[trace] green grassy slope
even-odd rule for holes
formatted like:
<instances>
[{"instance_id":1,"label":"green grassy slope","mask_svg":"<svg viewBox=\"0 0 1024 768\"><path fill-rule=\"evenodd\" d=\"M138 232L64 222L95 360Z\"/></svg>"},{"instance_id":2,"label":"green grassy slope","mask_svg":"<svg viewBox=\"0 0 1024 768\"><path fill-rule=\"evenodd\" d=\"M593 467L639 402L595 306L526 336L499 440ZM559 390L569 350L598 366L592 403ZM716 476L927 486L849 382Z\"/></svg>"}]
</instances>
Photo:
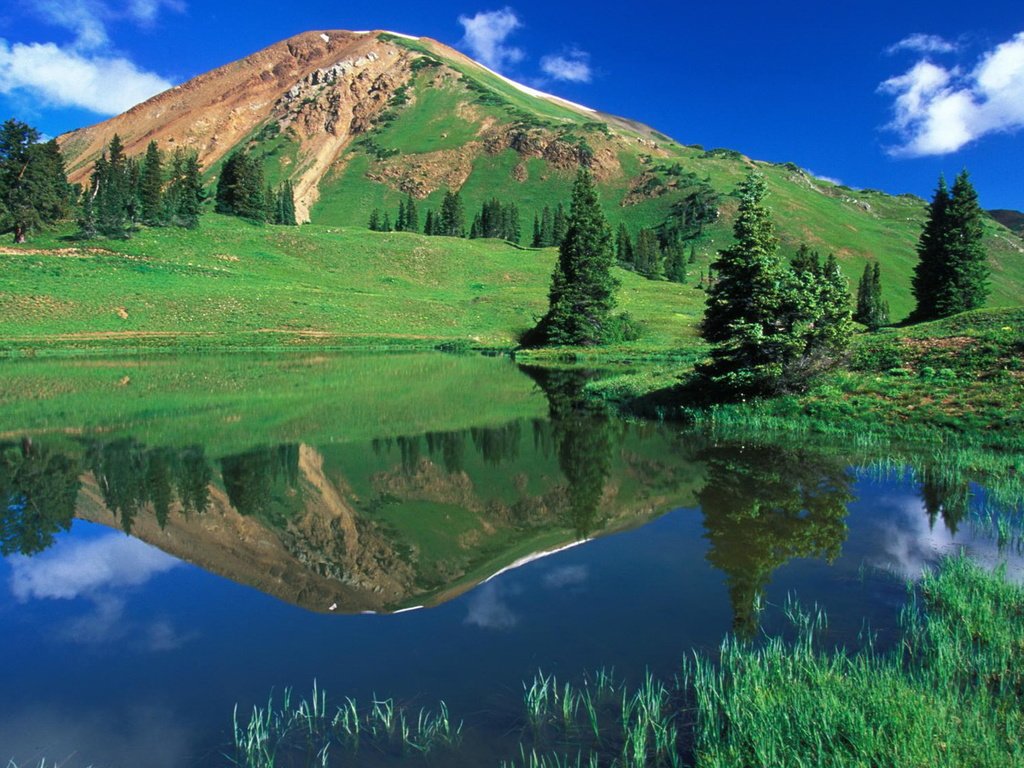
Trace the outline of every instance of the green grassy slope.
<instances>
[{"instance_id":1,"label":"green grassy slope","mask_svg":"<svg viewBox=\"0 0 1024 768\"><path fill-rule=\"evenodd\" d=\"M259 226L209 213L198 230L142 229L128 241L73 241L61 235L42 236L25 246L0 249L0 266L7 280L0 292L0 354L22 354L62 350L197 349L319 347L432 347L446 341L509 349L545 310L555 251L517 248L504 242L420 236L412 233L374 233L361 228L308 225L298 228ZM643 325L643 337L616 350L631 355L672 352L695 347L705 294L696 285L647 280L626 270L614 270L620 282L619 305ZM909 283L913 259L886 261L882 276L895 318L912 305ZM1011 259L993 274L992 306L1014 306L1022 283L1022 265Z\"/></svg>"},{"instance_id":2,"label":"green grassy slope","mask_svg":"<svg viewBox=\"0 0 1024 768\"><path fill-rule=\"evenodd\" d=\"M517 249L505 243L421 236L409 233L372 233L364 229L309 226L299 228L261 227L213 214L205 216L199 231L144 229L129 241L70 242L55 236L0 254L6 285L0 292L0 352L12 353L57 349L193 348L319 346L374 347L382 345L428 347L448 340L508 348L543 312L556 251ZM643 347L670 348L686 341L699 314L703 294L689 286L649 281L622 271L621 306L648 327Z\"/></svg>"}]
</instances>

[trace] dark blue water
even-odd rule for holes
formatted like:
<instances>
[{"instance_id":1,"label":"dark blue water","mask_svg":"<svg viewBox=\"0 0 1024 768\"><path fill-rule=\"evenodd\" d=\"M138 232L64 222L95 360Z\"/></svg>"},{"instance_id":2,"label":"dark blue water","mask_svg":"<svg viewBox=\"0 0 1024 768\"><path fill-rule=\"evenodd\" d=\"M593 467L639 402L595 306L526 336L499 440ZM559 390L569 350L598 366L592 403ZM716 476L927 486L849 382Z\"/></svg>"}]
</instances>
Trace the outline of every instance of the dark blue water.
<instances>
[{"instance_id":1,"label":"dark blue water","mask_svg":"<svg viewBox=\"0 0 1024 768\"><path fill-rule=\"evenodd\" d=\"M480 427L312 445L254 437L252 449L219 452L215 446L170 447L104 434L50 442L45 435L4 446L5 556L0 567L0 762L78 766L226 766L234 707L244 714L289 687L304 695L316 680L333 701L389 696L415 710L444 700L455 717L498 741L521 722L523 683L540 670L568 681L604 666L634 681L648 670L668 680L694 652L712 654L730 631L753 637L788 631L782 608L790 595L829 614L827 641L856 646L867 629L882 649L892 643L909 582L943 555L964 548L983 560L998 560L994 544L971 525L969 511L984 494L965 479L938 490L919 473L893 477L851 469L841 455L763 444L730 445L665 426L631 425L572 407L563 390L538 389L535 397L551 400L551 415ZM53 519L68 477L76 487L67 510L71 530L33 530L26 508L49 503L40 519ZM211 497L186 510L185 475L203 477ZM28 470L63 467L63 481L43 480ZM246 565L268 551L267 564Z\"/></svg>"}]
</instances>

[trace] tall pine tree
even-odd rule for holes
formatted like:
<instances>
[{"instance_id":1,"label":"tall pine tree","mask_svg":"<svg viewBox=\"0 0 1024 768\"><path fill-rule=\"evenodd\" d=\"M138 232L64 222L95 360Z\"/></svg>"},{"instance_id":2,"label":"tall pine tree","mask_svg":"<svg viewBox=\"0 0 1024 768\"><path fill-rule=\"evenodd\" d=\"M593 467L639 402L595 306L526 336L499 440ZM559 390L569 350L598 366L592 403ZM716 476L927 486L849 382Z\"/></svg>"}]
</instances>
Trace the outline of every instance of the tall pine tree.
<instances>
[{"instance_id":1,"label":"tall pine tree","mask_svg":"<svg viewBox=\"0 0 1024 768\"><path fill-rule=\"evenodd\" d=\"M702 369L713 383L735 394L759 393L772 389L782 376L782 365L792 341L782 320L786 297L786 269L779 255L774 226L764 202L767 192L765 180L759 173L751 172L739 187L740 204L733 228L735 245L720 251L712 266L717 278L707 289L706 309L702 326L702 337L712 345L712 361Z\"/></svg>"},{"instance_id":2,"label":"tall pine tree","mask_svg":"<svg viewBox=\"0 0 1024 768\"><path fill-rule=\"evenodd\" d=\"M155 141L150 141L140 169L139 196L141 211L141 219L143 223L152 226L161 224L164 220L165 209L163 205L164 183L164 174L163 159Z\"/></svg>"},{"instance_id":3,"label":"tall pine tree","mask_svg":"<svg viewBox=\"0 0 1024 768\"><path fill-rule=\"evenodd\" d=\"M877 261L866 265L858 286L856 311L853 319L863 324L873 331L890 322L888 303L883 299L882 294L880 266Z\"/></svg>"},{"instance_id":4,"label":"tall pine tree","mask_svg":"<svg viewBox=\"0 0 1024 768\"><path fill-rule=\"evenodd\" d=\"M609 341L614 332L614 319L612 315L618 283L611 274L614 257L611 233L601 209L591 172L580 168L574 186L566 234L559 248L559 259L553 274L549 297L549 310L536 329L547 343L555 345L594 345Z\"/></svg>"},{"instance_id":5,"label":"tall pine tree","mask_svg":"<svg viewBox=\"0 0 1024 768\"><path fill-rule=\"evenodd\" d=\"M928 320L947 316L983 306L989 292L987 255L983 245L983 214L967 173L963 171L957 178L952 189L948 190L944 179L940 177L938 187L928 210L928 216L917 245L918 260L912 282L916 305L911 317L915 320Z\"/></svg>"},{"instance_id":6,"label":"tall pine tree","mask_svg":"<svg viewBox=\"0 0 1024 768\"><path fill-rule=\"evenodd\" d=\"M38 131L30 126L12 119L0 126L0 229L13 233L15 242L25 242L29 233L54 223L68 215L73 199L72 190L66 179L63 157L55 141L40 144Z\"/></svg>"}]
</instances>

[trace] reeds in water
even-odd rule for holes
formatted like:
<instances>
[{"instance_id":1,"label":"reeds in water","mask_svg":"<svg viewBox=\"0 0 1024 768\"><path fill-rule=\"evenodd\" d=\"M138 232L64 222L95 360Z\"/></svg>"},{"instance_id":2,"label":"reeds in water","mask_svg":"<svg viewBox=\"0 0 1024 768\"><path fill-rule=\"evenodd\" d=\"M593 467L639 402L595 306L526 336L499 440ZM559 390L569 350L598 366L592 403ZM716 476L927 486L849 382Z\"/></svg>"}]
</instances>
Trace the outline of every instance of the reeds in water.
<instances>
[{"instance_id":1,"label":"reeds in water","mask_svg":"<svg viewBox=\"0 0 1024 768\"><path fill-rule=\"evenodd\" d=\"M314 682L312 696L293 705L291 689L286 689L279 703L270 697L265 707L255 707L246 723L239 722L237 706L234 715L234 765L246 768L273 768L287 760L288 765L328 766L334 753L356 754L362 746L371 745L376 749L404 754L425 754L440 748L456 748L461 740L462 723L453 724L447 706L441 701L437 712L421 709L414 716L390 699L374 699L368 709L361 709L353 698L346 698L344 704L332 708L328 706L326 693Z\"/></svg>"}]
</instances>

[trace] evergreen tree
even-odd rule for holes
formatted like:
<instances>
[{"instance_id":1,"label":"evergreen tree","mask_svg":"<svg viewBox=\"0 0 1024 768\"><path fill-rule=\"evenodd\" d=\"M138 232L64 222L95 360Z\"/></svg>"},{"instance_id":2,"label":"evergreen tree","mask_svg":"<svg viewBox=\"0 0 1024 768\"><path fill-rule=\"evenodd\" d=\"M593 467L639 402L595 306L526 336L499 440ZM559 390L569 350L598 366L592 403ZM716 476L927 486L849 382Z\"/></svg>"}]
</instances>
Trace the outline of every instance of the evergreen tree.
<instances>
[{"instance_id":1,"label":"evergreen tree","mask_svg":"<svg viewBox=\"0 0 1024 768\"><path fill-rule=\"evenodd\" d=\"M617 233L616 242L616 258L620 265L630 269L634 268L634 248L627 229L624 223L620 223Z\"/></svg>"},{"instance_id":2,"label":"evergreen tree","mask_svg":"<svg viewBox=\"0 0 1024 768\"><path fill-rule=\"evenodd\" d=\"M473 223L471 224L469 237L472 239L482 238L484 236L483 231L482 215L478 213L474 216Z\"/></svg>"},{"instance_id":3,"label":"evergreen tree","mask_svg":"<svg viewBox=\"0 0 1024 768\"><path fill-rule=\"evenodd\" d=\"M395 231L404 231L406 223L406 216L405 201L400 199L395 226Z\"/></svg>"},{"instance_id":4,"label":"evergreen tree","mask_svg":"<svg viewBox=\"0 0 1024 768\"><path fill-rule=\"evenodd\" d=\"M810 329L807 335L803 355L813 359L819 364L824 358L829 363L847 347L852 331L849 286L834 254L830 253L823 266L819 269L815 295L815 309Z\"/></svg>"},{"instance_id":5,"label":"evergreen tree","mask_svg":"<svg viewBox=\"0 0 1024 768\"><path fill-rule=\"evenodd\" d=\"M368 222L368 228L372 231L381 231L381 218L379 209L375 208L371 212Z\"/></svg>"},{"instance_id":6,"label":"evergreen tree","mask_svg":"<svg viewBox=\"0 0 1024 768\"><path fill-rule=\"evenodd\" d=\"M107 148L94 167L90 187L90 193L92 197L92 212L95 228L99 234L109 237L127 237L133 208L131 171L128 160L124 152L124 146L118 134L114 134Z\"/></svg>"},{"instance_id":7,"label":"evergreen tree","mask_svg":"<svg viewBox=\"0 0 1024 768\"><path fill-rule=\"evenodd\" d=\"M511 202L504 207L502 224L503 228L503 239L518 245L522 237L518 206L513 202Z\"/></svg>"},{"instance_id":8,"label":"evergreen tree","mask_svg":"<svg viewBox=\"0 0 1024 768\"><path fill-rule=\"evenodd\" d=\"M13 232L15 242L25 242L29 233L54 223L68 215L72 202L73 194L65 173L63 158L55 140L40 145L38 132L28 125L12 119L0 126L0 229Z\"/></svg>"},{"instance_id":9,"label":"evergreen tree","mask_svg":"<svg viewBox=\"0 0 1024 768\"><path fill-rule=\"evenodd\" d=\"M389 214L385 212L381 223L381 231L385 232L389 232L393 231L393 226Z\"/></svg>"},{"instance_id":10,"label":"evergreen tree","mask_svg":"<svg viewBox=\"0 0 1024 768\"><path fill-rule=\"evenodd\" d=\"M880 266L877 261L866 265L858 286L856 311L854 315L855 320L867 326L870 330L875 331L880 327L889 323L889 311L888 304L882 297Z\"/></svg>"},{"instance_id":11,"label":"evergreen tree","mask_svg":"<svg viewBox=\"0 0 1024 768\"><path fill-rule=\"evenodd\" d=\"M947 215L949 230L947 258L952 279L952 283L940 298L937 308L941 317L982 307L990 292L989 280L990 272L983 240L984 234L983 221L985 215L978 201L977 194L969 179L967 171L963 169L953 184Z\"/></svg>"},{"instance_id":12,"label":"evergreen tree","mask_svg":"<svg viewBox=\"0 0 1024 768\"><path fill-rule=\"evenodd\" d=\"M643 228L638 231L634 251L634 265L637 272L649 278L654 278L661 275L661 253L658 238L653 229Z\"/></svg>"},{"instance_id":13,"label":"evergreen tree","mask_svg":"<svg viewBox=\"0 0 1024 768\"><path fill-rule=\"evenodd\" d=\"M538 329L547 343L558 345L591 345L606 342L614 332L612 314L618 282L610 275L614 257L611 234L601 209L591 172L580 168L574 185L566 235L559 248L559 259L553 274L549 297L549 309Z\"/></svg>"},{"instance_id":14,"label":"evergreen tree","mask_svg":"<svg viewBox=\"0 0 1024 768\"><path fill-rule=\"evenodd\" d=\"M535 212L533 223L533 234L531 244L532 247L537 248L542 247L540 220L537 214Z\"/></svg>"},{"instance_id":15,"label":"evergreen tree","mask_svg":"<svg viewBox=\"0 0 1024 768\"><path fill-rule=\"evenodd\" d=\"M545 206L542 212L540 232L540 238L539 247L550 247L555 244L554 238L552 213L549 207Z\"/></svg>"},{"instance_id":16,"label":"evergreen tree","mask_svg":"<svg viewBox=\"0 0 1024 768\"><path fill-rule=\"evenodd\" d=\"M140 211L142 222L150 226L154 226L164 223L165 208L163 204L164 185L165 181L164 174L163 159L155 141L150 141L140 171L139 189Z\"/></svg>"},{"instance_id":17,"label":"evergreen tree","mask_svg":"<svg viewBox=\"0 0 1024 768\"><path fill-rule=\"evenodd\" d=\"M763 202L767 192L764 177L752 171L739 186L740 205L733 229L736 244L721 251L712 266L717 275L716 281L709 284L702 330L702 337L712 345L712 361L702 369L714 383L736 393L754 393L769 390L781 378L783 361L792 342L780 320L784 309L786 269L777 252L778 245L770 215Z\"/></svg>"},{"instance_id":18,"label":"evergreen tree","mask_svg":"<svg viewBox=\"0 0 1024 768\"><path fill-rule=\"evenodd\" d=\"M989 268L983 242L983 214L967 173L963 171L957 178L952 189L948 190L942 176L928 211L928 216L917 245L918 260L912 283L917 304L912 316L915 320L936 319L983 306L989 292Z\"/></svg>"},{"instance_id":19,"label":"evergreen tree","mask_svg":"<svg viewBox=\"0 0 1024 768\"><path fill-rule=\"evenodd\" d=\"M218 181L216 195L216 212L237 216L259 222L267 221L268 208L267 197L262 164L257 158L241 150L229 156L222 168Z\"/></svg>"},{"instance_id":20,"label":"evergreen tree","mask_svg":"<svg viewBox=\"0 0 1024 768\"><path fill-rule=\"evenodd\" d=\"M552 234L551 245L556 246L560 246L566 235L568 227L568 221L562 203L558 203L553 214L552 227Z\"/></svg>"},{"instance_id":21,"label":"evergreen tree","mask_svg":"<svg viewBox=\"0 0 1024 768\"><path fill-rule=\"evenodd\" d=\"M430 236L435 235L435 223L434 225L435 218L432 210L428 208L424 225L424 234Z\"/></svg>"},{"instance_id":22,"label":"evergreen tree","mask_svg":"<svg viewBox=\"0 0 1024 768\"><path fill-rule=\"evenodd\" d=\"M687 278L686 265L686 258L684 254L684 245L678 241L668 246L664 259L664 265L663 265L665 277L670 281L680 283L685 283Z\"/></svg>"},{"instance_id":23,"label":"evergreen tree","mask_svg":"<svg viewBox=\"0 0 1024 768\"><path fill-rule=\"evenodd\" d=\"M196 152L188 152L178 149L175 153L177 171L170 188L174 190L176 203L174 211L174 222L180 226L191 228L197 227L206 197L202 182L201 168Z\"/></svg>"},{"instance_id":24,"label":"evergreen tree","mask_svg":"<svg viewBox=\"0 0 1024 768\"><path fill-rule=\"evenodd\" d=\"M271 206L272 204L271 219L272 223L279 225L297 225L294 202L294 189L291 181L287 180L272 194Z\"/></svg>"},{"instance_id":25,"label":"evergreen tree","mask_svg":"<svg viewBox=\"0 0 1024 768\"><path fill-rule=\"evenodd\" d=\"M440 215L440 227L435 220L435 228L440 235L455 237L466 237L465 216L460 193L447 191L443 200Z\"/></svg>"},{"instance_id":26,"label":"evergreen tree","mask_svg":"<svg viewBox=\"0 0 1024 768\"><path fill-rule=\"evenodd\" d=\"M405 203L405 220L403 224L403 231L415 232L419 232L419 225L417 208L414 200L411 194L408 194Z\"/></svg>"}]
</instances>

